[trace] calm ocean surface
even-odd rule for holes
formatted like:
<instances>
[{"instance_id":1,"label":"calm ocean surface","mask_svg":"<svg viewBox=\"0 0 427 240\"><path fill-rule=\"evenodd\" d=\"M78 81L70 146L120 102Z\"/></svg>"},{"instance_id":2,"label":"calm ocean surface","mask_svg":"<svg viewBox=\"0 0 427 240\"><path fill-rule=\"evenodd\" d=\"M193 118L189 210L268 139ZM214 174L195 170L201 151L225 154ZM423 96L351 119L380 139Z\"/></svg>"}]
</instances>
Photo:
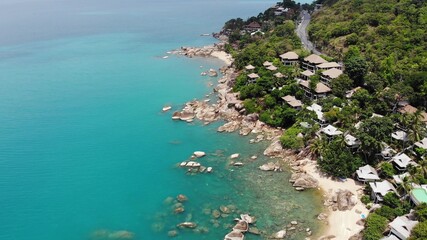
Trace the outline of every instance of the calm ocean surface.
<instances>
[{"instance_id":1,"label":"calm ocean surface","mask_svg":"<svg viewBox=\"0 0 427 240\"><path fill-rule=\"evenodd\" d=\"M226 1L185 0L181 1L161 0L92 0L1 0L0 5L0 207L0 240L51 240L116 239L111 233L120 230L132 231L137 239L169 239L166 233L181 221L192 220L209 229L208 233L200 234L189 231L179 231L178 239L221 239L230 228L232 216L215 222L207 211L223 205L234 205L243 212L250 212L257 216L259 229L279 230L291 220L297 220L316 231L319 227L313 217L321 211L316 193L295 193L287 181L290 173L268 174L253 170L267 160L262 158L239 169L230 168L227 163L229 154L240 152L245 162L252 155L261 155L265 146L248 144L249 139L232 134L216 134L217 124L206 126L171 121L171 113L160 113L164 104L171 104L177 110L188 100L202 97L213 90L208 84L217 80L199 76L202 70L221 67L221 62L213 59L190 59L173 56L162 60L165 52L186 45L200 46L213 43L214 39L198 36L202 33L217 32L224 22L233 17L247 17L258 13L275 2L262 0ZM193 176L186 175L184 170L176 167L176 163L187 159L196 150L206 151L209 155L200 161L205 165L214 167L215 173ZM191 199L184 204L185 212L179 215L173 214L173 205L163 203L167 197L174 197L182 192ZM291 239L301 239L303 235L296 235ZM246 239L261 239L249 235Z\"/></svg>"}]
</instances>

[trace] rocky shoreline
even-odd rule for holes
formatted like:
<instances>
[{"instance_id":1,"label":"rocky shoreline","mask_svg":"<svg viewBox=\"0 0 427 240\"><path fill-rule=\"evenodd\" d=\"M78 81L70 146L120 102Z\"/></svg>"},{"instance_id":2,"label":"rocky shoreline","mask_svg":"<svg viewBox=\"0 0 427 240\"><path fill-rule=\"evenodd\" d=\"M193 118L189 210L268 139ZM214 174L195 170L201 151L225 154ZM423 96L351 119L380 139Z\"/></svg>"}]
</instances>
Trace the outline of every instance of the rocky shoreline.
<instances>
[{"instance_id":1,"label":"rocky shoreline","mask_svg":"<svg viewBox=\"0 0 427 240\"><path fill-rule=\"evenodd\" d=\"M190 122L196 119L206 124L221 120L227 122L217 129L218 132L237 132L243 136L253 134L257 136L249 141L255 143L262 141L269 141L270 145L264 150L264 155L274 160L258 167L262 171L282 171L281 167L285 165L289 165L292 172L290 181L297 192L312 188L319 189L326 186L319 186L319 182L318 178L314 177L311 172L306 171L305 166L310 164L313 165L315 161L311 160L309 150L306 149L297 154L289 150L283 149L280 143L280 137L283 133L283 129L271 127L260 121L258 114L246 114L243 103L239 98L239 93L233 92L233 85L238 74L237 70L229 64L219 70L222 75L214 89L218 99L216 103L211 103L205 100L194 100L186 103L182 110L173 113L172 119ZM351 210L359 200L356 198L355 194L347 190L338 190L334 192L326 192L324 196L324 206L328 208L329 212ZM173 53L189 57L218 57L214 54L223 51L224 47L223 42L212 46L208 46L200 48L192 47L183 47ZM325 235L318 239L339 239L340 235L331 234L330 228ZM322 213L318 215L318 220L328 224L328 213ZM279 239L283 239L286 235L286 231L273 234L274 238Z\"/></svg>"}]
</instances>

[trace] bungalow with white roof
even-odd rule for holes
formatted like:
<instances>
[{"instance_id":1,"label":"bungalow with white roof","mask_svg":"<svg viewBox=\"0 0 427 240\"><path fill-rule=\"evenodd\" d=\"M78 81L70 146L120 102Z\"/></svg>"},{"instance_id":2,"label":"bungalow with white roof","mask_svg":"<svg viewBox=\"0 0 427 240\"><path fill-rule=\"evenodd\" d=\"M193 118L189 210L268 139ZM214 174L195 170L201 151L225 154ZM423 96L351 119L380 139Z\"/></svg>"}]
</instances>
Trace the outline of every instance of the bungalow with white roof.
<instances>
[{"instance_id":1,"label":"bungalow with white roof","mask_svg":"<svg viewBox=\"0 0 427 240\"><path fill-rule=\"evenodd\" d=\"M277 78L281 78L285 77L282 73L278 72L274 74L273 75Z\"/></svg>"},{"instance_id":2,"label":"bungalow with white roof","mask_svg":"<svg viewBox=\"0 0 427 240\"><path fill-rule=\"evenodd\" d=\"M261 25L257 22L251 22L251 23L245 26L245 30L249 32L253 32L257 31L261 29Z\"/></svg>"},{"instance_id":3,"label":"bungalow with white roof","mask_svg":"<svg viewBox=\"0 0 427 240\"><path fill-rule=\"evenodd\" d=\"M382 202L385 195L390 192L394 192L394 193L398 194L395 188L391 183L386 180L385 180L381 182L370 182L369 184L372 190L371 196L375 203Z\"/></svg>"},{"instance_id":4,"label":"bungalow with white roof","mask_svg":"<svg viewBox=\"0 0 427 240\"><path fill-rule=\"evenodd\" d=\"M404 153L402 153L393 157L391 161L397 170L402 171L406 171L408 166L411 165L417 165L411 158Z\"/></svg>"},{"instance_id":5,"label":"bungalow with white roof","mask_svg":"<svg viewBox=\"0 0 427 240\"><path fill-rule=\"evenodd\" d=\"M295 98L295 96L288 95L281 98L289 105L293 108L299 110L300 110L302 106L302 102L299 100Z\"/></svg>"},{"instance_id":6,"label":"bungalow with white roof","mask_svg":"<svg viewBox=\"0 0 427 240\"><path fill-rule=\"evenodd\" d=\"M327 70L323 72L322 71L321 77L321 81L325 83L326 85L330 86L332 80L338 78L344 72L341 70L336 68L332 68L332 69Z\"/></svg>"},{"instance_id":7,"label":"bungalow with white roof","mask_svg":"<svg viewBox=\"0 0 427 240\"><path fill-rule=\"evenodd\" d=\"M334 68L342 70L342 66L339 64L335 62L325 62L327 63L323 63L316 66L316 69L319 70L326 70Z\"/></svg>"},{"instance_id":8,"label":"bungalow with white roof","mask_svg":"<svg viewBox=\"0 0 427 240\"><path fill-rule=\"evenodd\" d=\"M269 65L271 66L266 67L266 69L272 71L276 71L278 68L273 65Z\"/></svg>"},{"instance_id":9,"label":"bungalow with white roof","mask_svg":"<svg viewBox=\"0 0 427 240\"><path fill-rule=\"evenodd\" d=\"M318 55L314 54L312 54L307 57L303 59L305 60L302 63L302 68L306 70L316 71L316 66L325 63L329 62Z\"/></svg>"},{"instance_id":10,"label":"bungalow with white roof","mask_svg":"<svg viewBox=\"0 0 427 240\"><path fill-rule=\"evenodd\" d=\"M313 90L311 90L310 85L310 81L301 80L300 79L299 84L304 91L305 91L305 95L311 99L315 99L322 98L326 97L331 91L331 90L329 87L322 83L321 82L317 83L316 88Z\"/></svg>"},{"instance_id":11,"label":"bungalow with white roof","mask_svg":"<svg viewBox=\"0 0 427 240\"><path fill-rule=\"evenodd\" d=\"M343 134L343 132L339 130L335 127L331 125L329 125L321 129L321 133L322 132L328 136L328 137L332 137L337 136Z\"/></svg>"},{"instance_id":12,"label":"bungalow with white roof","mask_svg":"<svg viewBox=\"0 0 427 240\"><path fill-rule=\"evenodd\" d=\"M357 180L361 182L366 182L379 181L380 179L377 172L373 167L369 165L364 165L366 166L361 167L360 166L358 170L356 170Z\"/></svg>"},{"instance_id":13,"label":"bungalow with white roof","mask_svg":"<svg viewBox=\"0 0 427 240\"><path fill-rule=\"evenodd\" d=\"M250 64L246 66L245 65L245 69L249 71L251 71L255 69L256 68L252 65Z\"/></svg>"},{"instance_id":14,"label":"bungalow with white roof","mask_svg":"<svg viewBox=\"0 0 427 240\"><path fill-rule=\"evenodd\" d=\"M248 83L255 83L258 78L260 77L259 75L255 73L252 73L247 75L248 77Z\"/></svg>"},{"instance_id":15,"label":"bungalow with white roof","mask_svg":"<svg viewBox=\"0 0 427 240\"><path fill-rule=\"evenodd\" d=\"M301 72L301 78L304 80L309 80L311 76L315 75L313 72L309 70L304 70L306 71Z\"/></svg>"},{"instance_id":16,"label":"bungalow with white roof","mask_svg":"<svg viewBox=\"0 0 427 240\"><path fill-rule=\"evenodd\" d=\"M357 148L361 145L361 141L355 137L349 134L346 134L344 140L346 144L349 148Z\"/></svg>"},{"instance_id":17,"label":"bungalow with white roof","mask_svg":"<svg viewBox=\"0 0 427 240\"><path fill-rule=\"evenodd\" d=\"M407 132L399 130L400 131L395 131L397 132L392 133L391 137L396 140L405 142L408 141L408 136Z\"/></svg>"},{"instance_id":18,"label":"bungalow with white roof","mask_svg":"<svg viewBox=\"0 0 427 240\"><path fill-rule=\"evenodd\" d=\"M402 184L405 178L410 176L408 172L403 173L398 175L393 175L392 177L396 185L397 184Z\"/></svg>"},{"instance_id":19,"label":"bungalow with white roof","mask_svg":"<svg viewBox=\"0 0 427 240\"><path fill-rule=\"evenodd\" d=\"M264 67L268 67L273 65L274 64L268 61L265 61L263 64Z\"/></svg>"},{"instance_id":20,"label":"bungalow with white roof","mask_svg":"<svg viewBox=\"0 0 427 240\"><path fill-rule=\"evenodd\" d=\"M387 160L391 158L393 158L391 157L397 153L397 152L388 145L386 143L382 142L382 146L383 146L382 150L380 154L383 158L383 159Z\"/></svg>"},{"instance_id":21,"label":"bungalow with white roof","mask_svg":"<svg viewBox=\"0 0 427 240\"><path fill-rule=\"evenodd\" d=\"M320 125L324 125L326 121L325 120L323 115L322 108L321 106L315 103L311 104L313 105L307 107L307 111L308 110L315 112L315 113L317 117L317 121L315 118L314 120L318 122Z\"/></svg>"},{"instance_id":22,"label":"bungalow with white roof","mask_svg":"<svg viewBox=\"0 0 427 240\"><path fill-rule=\"evenodd\" d=\"M280 57L282 61L285 66L297 65L299 62L299 58L298 54L292 51L290 51L278 56Z\"/></svg>"},{"instance_id":23,"label":"bungalow with white roof","mask_svg":"<svg viewBox=\"0 0 427 240\"><path fill-rule=\"evenodd\" d=\"M419 141L414 144L416 147L421 148L427 150L427 138L423 138L423 139Z\"/></svg>"},{"instance_id":24,"label":"bungalow with white roof","mask_svg":"<svg viewBox=\"0 0 427 240\"><path fill-rule=\"evenodd\" d=\"M403 215L405 216L400 216L396 217L389 225L390 229L389 237L393 235L397 237L397 239L404 240L408 239L410 237L412 229L416 226L419 222L415 220L411 220L409 216L407 215Z\"/></svg>"}]
</instances>

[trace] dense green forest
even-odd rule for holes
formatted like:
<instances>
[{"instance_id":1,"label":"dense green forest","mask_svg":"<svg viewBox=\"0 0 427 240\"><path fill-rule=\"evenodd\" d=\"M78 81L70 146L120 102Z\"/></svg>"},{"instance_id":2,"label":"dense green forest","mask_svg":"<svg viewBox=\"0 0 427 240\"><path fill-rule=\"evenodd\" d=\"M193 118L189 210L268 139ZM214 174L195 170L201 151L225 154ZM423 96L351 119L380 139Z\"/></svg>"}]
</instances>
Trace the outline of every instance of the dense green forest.
<instances>
[{"instance_id":1,"label":"dense green forest","mask_svg":"<svg viewBox=\"0 0 427 240\"><path fill-rule=\"evenodd\" d=\"M360 76L360 83L366 85L371 92L377 92L387 87L391 87L401 83L406 87L402 97L408 98L414 106L427 107L427 0L383 0L379 1L367 0L352 0L348 1L325 0L320 2L325 5L321 10L313 14L312 22L309 27L309 35L311 39L322 52L340 59L344 59L346 53L351 46L357 46L368 63L367 74Z\"/></svg>"}]
</instances>

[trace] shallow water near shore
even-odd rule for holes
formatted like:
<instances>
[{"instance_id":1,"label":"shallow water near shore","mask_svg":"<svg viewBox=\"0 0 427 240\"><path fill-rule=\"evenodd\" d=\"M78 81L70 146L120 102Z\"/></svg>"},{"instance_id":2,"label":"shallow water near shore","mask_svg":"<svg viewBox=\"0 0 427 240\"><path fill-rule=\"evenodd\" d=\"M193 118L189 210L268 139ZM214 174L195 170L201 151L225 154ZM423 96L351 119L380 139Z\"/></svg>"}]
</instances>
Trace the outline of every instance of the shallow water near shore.
<instances>
[{"instance_id":1,"label":"shallow water near shore","mask_svg":"<svg viewBox=\"0 0 427 240\"><path fill-rule=\"evenodd\" d=\"M268 161L261 156L266 144L248 144L250 137L215 133L219 123L205 126L198 122L191 124L171 121L171 112L162 113L161 108L168 103L177 111L185 102L194 98L202 98L213 90L208 83L218 80L200 76L200 72L212 68L219 68L222 63L215 59L192 59L176 56L163 59L165 52L186 45L206 45L214 42L212 38L199 37L199 33L215 31L227 18L255 14L270 4L254 1L252 6L236 3L214 8L218 11L224 8L222 13L212 12L214 20L201 18L199 10L207 7L199 2L190 13L183 13L183 8L164 1L145 9L136 1L127 0L127 7L118 8L113 0L84 5L83 1L75 1L65 10L63 5L46 2L38 7L44 11L55 11L58 22L65 29L38 30L44 35L22 36L19 29L9 32L4 23L0 23L0 33L6 37L1 39L0 54L0 207L0 239L23 240L63 240L94 239L94 231L99 239L108 239L105 234L120 230L132 231L137 239L169 239L166 233L183 220L191 220L208 229L208 233L195 233L191 230L180 230L176 239L221 239L229 230L238 211L251 213L258 218L257 228L270 233L281 229L292 220L297 220L302 228L320 229L315 217L321 210L318 192L296 193L287 181L290 173L265 173L254 169ZM215 168L212 174L189 175L175 164L187 159L196 150L207 151L207 156L199 161L204 165ZM184 204L185 213L174 214L172 204L163 203L165 199L184 193L190 200ZM236 212L215 222L208 210L218 209L222 205L235 205ZM245 167L229 167L229 155L239 152ZM74 21L70 16L59 18L64 13L75 13L79 21ZM28 28L40 26L47 23L34 21ZM288 238L303 239L304 233ZM254 161L248 160L252 154L260 157ZM246 239L262 239L249 234ZM0 11L8 12L6 3ZM195 18L180 19L187 14ZM158 13L162 18L158 21L154 20ZM180 9L177 13L166 9Z\"/></svg>"}]
</instances>

